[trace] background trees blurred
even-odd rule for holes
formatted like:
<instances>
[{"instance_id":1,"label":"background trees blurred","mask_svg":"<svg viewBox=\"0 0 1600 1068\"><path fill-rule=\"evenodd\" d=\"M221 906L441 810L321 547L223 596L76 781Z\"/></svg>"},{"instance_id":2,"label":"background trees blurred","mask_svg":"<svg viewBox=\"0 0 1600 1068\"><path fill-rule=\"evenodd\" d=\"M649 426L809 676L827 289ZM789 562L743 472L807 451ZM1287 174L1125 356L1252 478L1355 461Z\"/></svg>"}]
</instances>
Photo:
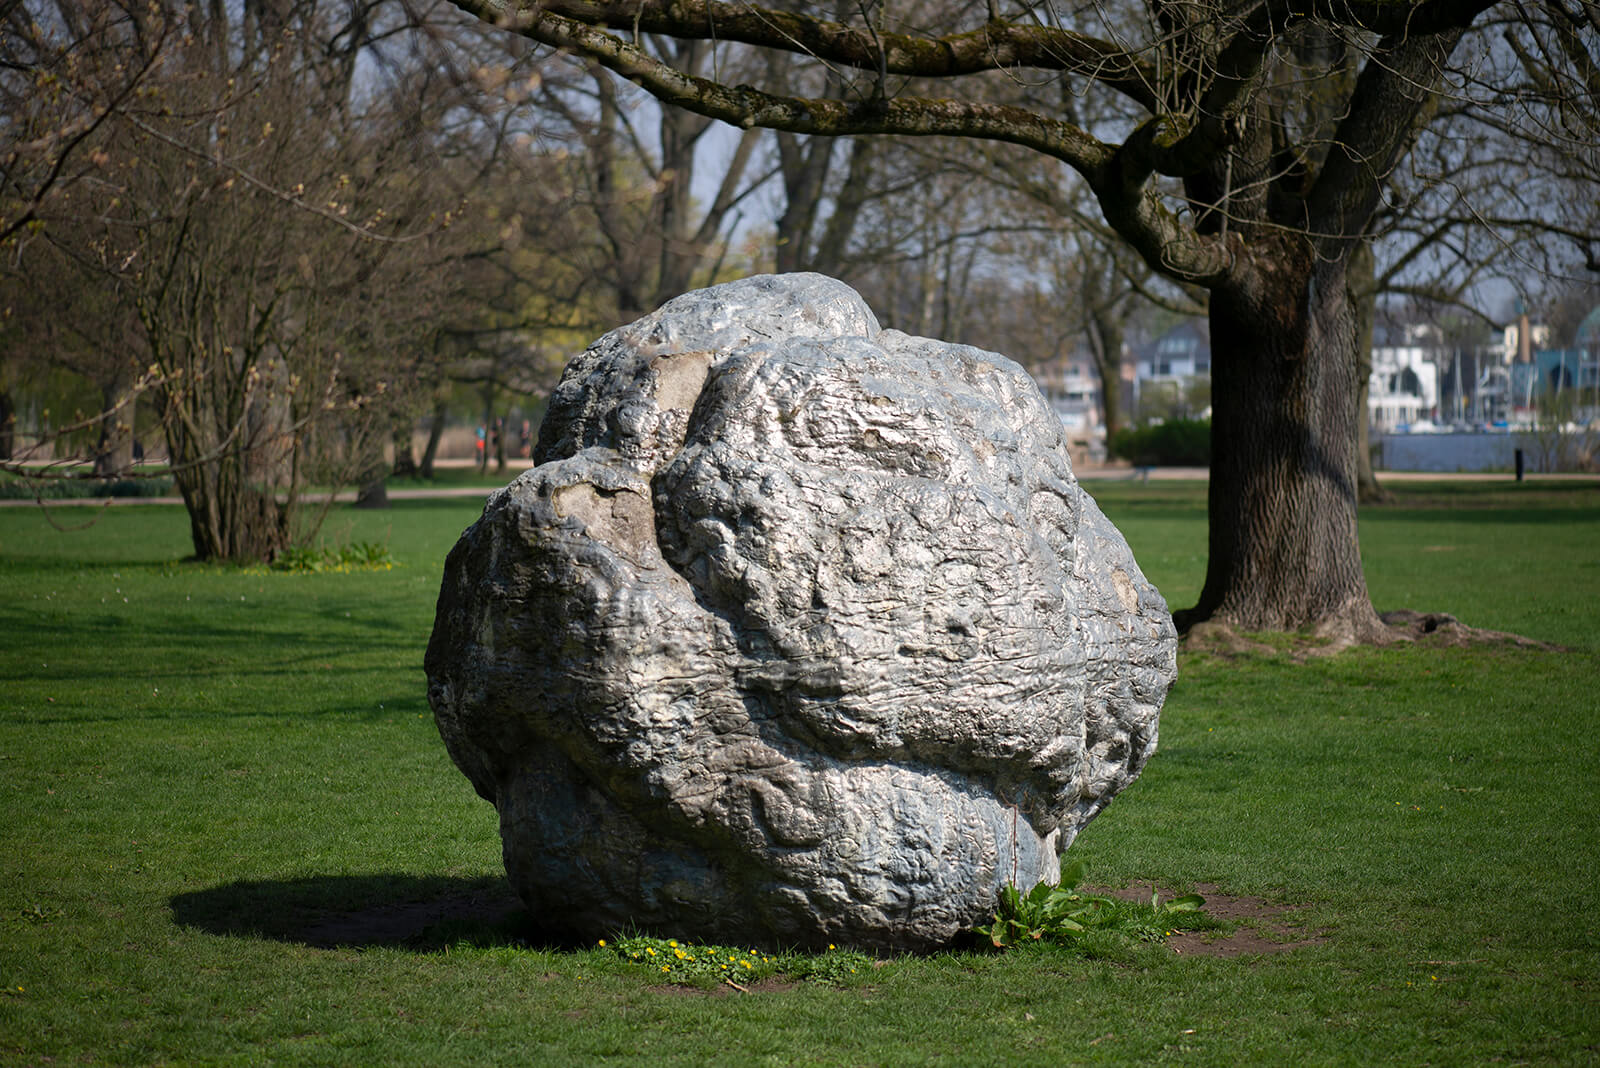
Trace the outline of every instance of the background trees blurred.
<instances>
[{"instance_id":1,"label":"background trees blurred","mask_svg":"<svg viewBox=\"0 0 1600 1068\"><path fill-rule=\"evenodd\" d=\"M692 287L759 270L823 270L858 286L888 325L1005 351L1047 380L1071 371L1098 381L1099 423L1114 430L1136 407L1122 386L1129 349L1178 317L1211 314L1219 368L1222 495L1246 511L1217 517L1207 611L1252 624L1367 620L1357 561L1318 543L1349 545L1358 468L1362 333L1384 296L1482 314L1492 291L1557 302L1596 264L1600 24L1592 0L1495 5L1436 0L1347 11L1153 2L1072 8L1031 2L789 5L442 2L417 0L0 0L0 466L32 478L137 474L136 452L161 456L191 510L197 556L255 560L312 535L325 499L304 490L350 485L380 503L384 474L428 471L448 423L479 427L510 456L567 356L598 334Z\"/></svg>"}]
</instances>

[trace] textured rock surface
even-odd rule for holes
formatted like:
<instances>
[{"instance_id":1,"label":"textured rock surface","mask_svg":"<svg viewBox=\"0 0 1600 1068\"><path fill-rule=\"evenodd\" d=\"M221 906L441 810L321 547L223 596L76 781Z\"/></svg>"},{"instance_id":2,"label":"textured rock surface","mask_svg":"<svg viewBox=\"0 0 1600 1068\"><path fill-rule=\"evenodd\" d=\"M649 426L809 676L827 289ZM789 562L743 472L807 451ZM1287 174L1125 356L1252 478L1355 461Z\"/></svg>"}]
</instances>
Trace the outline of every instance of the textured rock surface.
<instances>
[{"instance_id":1,"label":"textured rock surface","mask_svg":"<svg viewBox=\"0 0 1600 1068\"><path fill-rule=\"evenodd\" d=\"M689 937L779 944L937 945L990 914L999 886L1055 879L1059 851L1142 767L1155 747L1159 709L1175 675L1175 634L1164 602L1139 571L1124 540L1072 478L1060 424L1021 368L993 354L885 330L850 288L818 275L761 276L686 295L598 341L568 366L541 431L535 467L495 495L449 556L427 659L431 705L452 758L498 811L510 881L542 922L593 938L633 923Z\"/></svg>"}]
</instances>

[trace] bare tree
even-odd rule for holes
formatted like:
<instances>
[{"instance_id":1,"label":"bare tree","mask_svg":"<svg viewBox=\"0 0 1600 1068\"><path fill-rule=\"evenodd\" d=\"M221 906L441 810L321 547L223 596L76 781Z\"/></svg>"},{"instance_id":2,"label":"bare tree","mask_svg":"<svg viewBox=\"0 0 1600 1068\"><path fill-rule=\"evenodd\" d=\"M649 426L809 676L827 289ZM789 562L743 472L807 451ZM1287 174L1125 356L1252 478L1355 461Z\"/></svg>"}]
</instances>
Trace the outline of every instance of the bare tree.
<instances>
[{"instance_id":1,"label":"bare tree","mask_svg":"<svg viewBox=\"0 0 1600 1068\"><path fill-rule=\"evenodd\" d=\"M556 54L543 62L537 102L559 121L571 146L560 186L567 210L581 214L584 225L573 227L572 241L549 249L588 296L584 306L600 315L593 327L605 328L639 317L679 293L711 280L726 257L730 234L742 219L742 206L767 175L752 172L762 131L748 130L719 141L715 122L684 110L658 107L649 96L612 78L599 64ZM713 48L700 42L644 38L640 45L661 64L709 74L717 61ZM716 173L709 197L697 201L698 175Z\"/></svg>"},{"instance_id":2,"label":"bare tree","mask_svg":"<svg viewBox=\"0 0 1600 1068\"><path fill-rule=\"evenodd\" d=\"M8 283L29 295L24 331L32 357L74 367L107 391L107 402L89 420L125 436L127 410L137 401L152 411L165 438L171 473L188 506L196 555L203 559L266 559L316 526L322 510L301 508L305 486L346 483L368 471L397 410L409 410L446 290L438 281L463 251L459 206L441 198L425 140L409 135L426 122L419 101L385 95L367 101L354 82L355 55L381 27L374 3L186 6L143 3L90 19L82 6L64 1L30 10L5 45L15 51L8 78L48 83L53 91L30 118L37 129L73 129L91 121L94 135L79 141L56 139L57 151L81 154L89 166L73 181L26 188L16 201L33 218L5 246ZM39 476L27 449L18 449L8 469ZM65 306L74 310L70 329L49 327ZM120 93L128 70L141 71L136 93Z\"/></svg>"}]
</instances>

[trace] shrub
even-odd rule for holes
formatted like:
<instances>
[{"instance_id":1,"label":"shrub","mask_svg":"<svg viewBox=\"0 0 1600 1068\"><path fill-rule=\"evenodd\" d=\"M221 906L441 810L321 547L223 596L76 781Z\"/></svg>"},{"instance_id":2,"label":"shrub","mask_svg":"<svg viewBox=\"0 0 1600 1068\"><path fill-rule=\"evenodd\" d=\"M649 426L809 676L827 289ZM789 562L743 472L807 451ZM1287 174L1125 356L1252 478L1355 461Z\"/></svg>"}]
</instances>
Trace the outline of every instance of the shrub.
<instances>
[{"instance_id":1,"label":"shrub","mask_svg":"<svg viewBox=\"0 0 1600 1068\"><path fill-rule=\"evenodd\" d=\"M1111 455L1125 459L1138 466L1210 466L1210 420L1173 419L1157 424L1119 430L1109 441Z\"/></svg>"}]
</instances>

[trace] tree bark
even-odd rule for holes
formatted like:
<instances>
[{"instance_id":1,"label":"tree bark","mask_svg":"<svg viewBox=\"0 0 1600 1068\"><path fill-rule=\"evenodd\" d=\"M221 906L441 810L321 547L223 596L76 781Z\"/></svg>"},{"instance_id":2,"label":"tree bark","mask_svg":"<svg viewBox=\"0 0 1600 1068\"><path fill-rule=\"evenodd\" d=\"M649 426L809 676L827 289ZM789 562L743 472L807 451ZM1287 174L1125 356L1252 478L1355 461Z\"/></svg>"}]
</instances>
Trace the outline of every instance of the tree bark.
<instances>
[{"instance_id":1,"label":"tree bark","mask_svg":"<svg viewBox=\"0 0 1600 1068\"><path fill-rule=\"evenodd\" d=\"M392 474L397 477L414 478L418 476L418 466L412 439L412 420L408 417L401 417L396 420L392 433L394 456Z\"/></svg>"},{"instance_id":2,"label":"tree bark","mask_svg":"<svg viewBox=\"0 0 1600 1068\"><path fill-rule=\"evenodd\" d=\"M1213 361L1212 465L1209 492L1209 557L1205 583L1197 605L1176 615L1181 630L1207 619L1247 630L1291 630L1313 627L1322 633L1365 641L1382 630L1366 589L1357 534L1356 454L1357 396L1356 323L1346 284L1346 260L1316 259L1286 248L1265 262L1256 282L1214 288L1210 313Z\"/></svg>"},{"instance_id":3,"label":"tree bark","mask_svg":"<svg viewBox=\"0 0 1600 1068\"><path fill-rule=\"evenodd\" d=\"M1106 301L1097 277L1092 280L1086 278L1084 284L1087 308L1089 347L1101 388L1101 413L1108 450L1113 436L1122 428L1121 367L1124 338L1124 313L1117 306L1117 300Z\"/></svg>"},{"instance_id":4,"label":"tree bark","mask_svg":"<svg viewBox=\"0 0 1600 1068\"><path fill-rule=\"evenodd\" d=\"M102 387L102 412L108 413L101 421L94 453L93 469L95 476L109 478L125 475L133 467L133 403L129 395L131 391L120 377L107 383Z\"/></svg>"},{"instance_id":5,"label":"tree bark","mask_svg":"<svg viewBox=\"0 0 1600 1068\"><path fill-rule=\"evenodd\" d=\"M447 418L447 403L441 400L434 411L428 438L419 467L420 478L432 479L434 475L434 466Z\"/></svg>"},{"instance_id":6,"label":"tree bark","mask_svg":"<svg viewBox=\"0 0 1600 1068\"><path fill-rule=\"evenodd\" d=\"M175 482L184 499L190 520L192 542L197 560L240 563L269 562L291 542L291 512L267 490L248 488L227 492L219 488L219 472L211 465L202 465L177 474Z\"/></svg>"},{"instance_id":7,"label":"tree bark","mask_svg":"<svg viewBox=\"0 0 1600 1068\"><path fill-rule=\"evenodd\" d=\"M1120 432L1124 425L1122 386L1119 366L1113 365L1100 370L1101 398L1101 415L1104 422L1105 438L1109 456L1109 447L1113 436Z\"/></svg>"}]
</instances>

